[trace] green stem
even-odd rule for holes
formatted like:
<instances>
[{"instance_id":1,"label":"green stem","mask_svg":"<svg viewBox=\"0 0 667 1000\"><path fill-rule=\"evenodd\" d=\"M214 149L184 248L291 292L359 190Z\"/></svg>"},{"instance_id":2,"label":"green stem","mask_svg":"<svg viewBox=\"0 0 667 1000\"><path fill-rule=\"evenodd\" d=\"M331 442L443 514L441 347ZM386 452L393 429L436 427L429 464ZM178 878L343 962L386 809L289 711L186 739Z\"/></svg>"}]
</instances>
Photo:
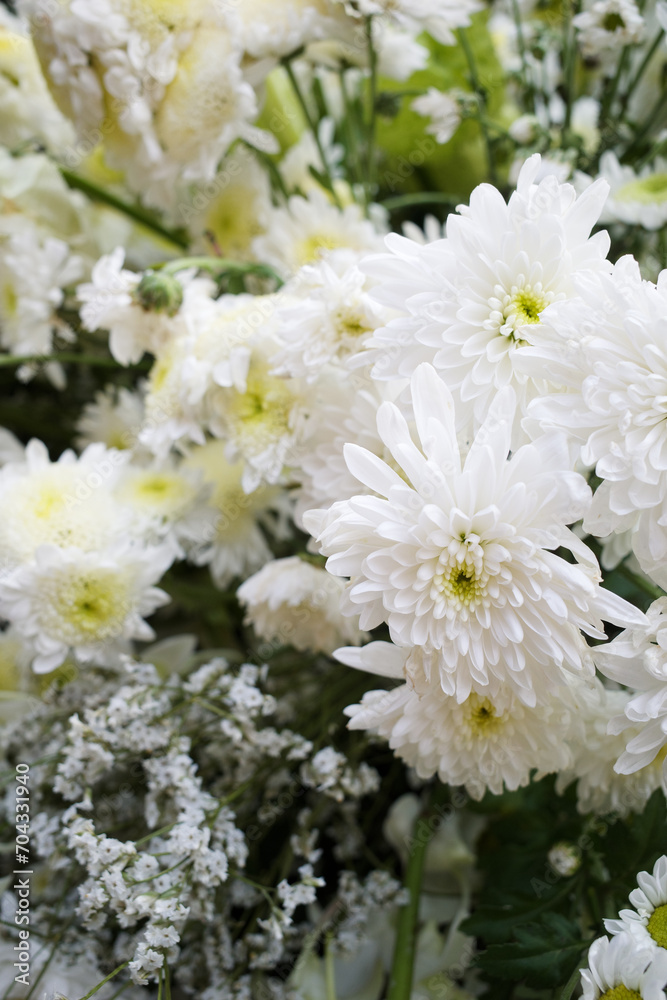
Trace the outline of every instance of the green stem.
<instances>
[{"instance_id":1,"label":"green stem","mask_svg":"<svg viewBox=\"0 0 667 1000\"><path fill-rule=\"evenodd\" d=\"M570 1000L578 983L580 980L580 968L576 967L560 994L558 1000Z\"/></svg>"},{"instance_id":2,"label":"green stem","mask_svg":"<svg viewBox=\"0 0 667 1000\"><path fill-rule=\"evenodd\" d=\"M367 146L367 182L365 188L367 206L372 200L375 189L375 148L376 126L377 82L377 55L373 43L373 16L365 18L365 30L370 73L369 84L368 120L366 124Z\"/></svg>"},{"instance_id":3,"label":"green stem","mask_svg":"<svg viewBox=\"0 0 667 1000\"><path fill-rule=\"evenodd\" d=\"M565 12L563 30L565 54L564 59L565 102L566 106L563 128L563 132L568 133L570 126L574 92L574 86L576 59L576 44L572 22L575 4L575 0L565 0L564 7Z\"/></svg>"},{"instance_id":4,"label":"green stem","mask_svg":"<svg viewBox=\"0 0 667 1000\"><path fill-rule=\"evenodd\" d=\"M616 72L610 84L606 87L604 95L603 104L600 115L600 119L603 124L607 121L612 109L613 103L617 93L621 78L626 67L630 52L630 46L625 46L622 51L618 64Z\"/></svg>"},{"instance_id":5,"label":"green stem","mask_svg":"<svg viewBox=\"0 0 667 1000\"><path fill-rule=\"evenodd\" d=\"M415 957L418 916L425 858L428 846L438 825L430 822L436 802L447 790L442 785L432 790L430 803L417 818L413 830L412 844L404 878L404 887L408 890L410 898L408 904L400 909L394 953L387 1000L410 1000L412 990L413 970Z\"/></svg>"},{"instance_id":6,"label":"green stem","mask_svg":"<svg viewBox=\"0 0 667 1000\"><path fill-rule=\"evenodd\" d=\"M206 256L187 257L155 265L153 269L158 270L162 273L172 275L180 271L190 268L207 271L212 274L219 275L227 273L244 275L249 274L255 274L275 280L279 285L283 284L282 279L268 264L249 262L241 262L230 259Z\"/></svg>"},{"instance_id":7,"label":"green stem","mask_svg":"<svg viewBox=\"0 0 667 1000\"><path fill-rule=\"evenodd\" d=\"M334 959L333 950L331 944L331 939L329 936L325 948L325 974L326 1000L337 1000L336 993L335 978Z\"/></svg>"},{"instance_id":8,"label":"green stem","mask_svg":"<svg viewBox=\"0 0 667 1000\"><path fill-rule=\"evenodd\" d=\"M136 204L128 204L121 199L86 179L61 166L60 173L70 188L80 191L87 195L90 199L107 205L150 229L158 235L182 249L188 249L189 241L186 234L182 231L169 229L163 226L153 213Z\"/></svg>"},{"instance_id":9,"label":"green stem","mask_svg":"<svg viewBox=\"0 0 667 1000\"><path fill-rule=\"evenodd\" d=\"M658 123L658 118L667 99L667 88L662 91L657 100L646 117L643 123L636 133L632 141L626 149L623 155L623 160L635 152L645 137Z\"/></svg>"},{"instance_id":10,"label":"green stem","mask_svg":"<svg viewBox=\"0 0 667 1000\"><path fill-rule=\"evenodd\" d=\"M463 199L459 196L449 194L442 192L414 192L406 194L395 196L383 200L381 204L390 211L397 210L406 207L410 207L414 205L431 204L441 204L456 205L462 202Z\"/></svg>"},{"instance_id":11,"label":"green stem","mask_svg":"<svg viewBox=\"0 0 667 1000\"><path fill-rule=\"evenodd\" d=\"M324 179L325 177L330 192L337 207L343 209L335 189L330 168L323 148L316 123L313 119L309 108L294 73L289 57L286 57L282 62L295 95L314 139L322 165Z\"/></svg>"},{"instance_id":12,"label":"green stem","mask_svg":"<svg viewBox=\"0 0 667 1000\"><path fill-rule=\"evenodd\" d=\"M512 0L512 8L516 31L518 48L522 65L523 81L528 95L532 98L533 109L534 111L534 88L530 76L527 62L525 40L523 30L523 25L518 0Z\"/></svg>"},{"instance_id":13,"label":"green stem","mask_svg":"<svg viewBox=\"0 0 667 1000\"><path fill-rule=\"evenodd\" d=\"M108 982L129 965L129 961L128 960L114 970L88 993L79 1000L87 1000L91 997Z\"/></svg>"},{"instance_id":14,"label":"green stem","mask_svg":"<svg viewBox=\"0 0 667 1000\"><path fill-rule=\"evenodd\" d=\"M465 29L458 29L457 34L459 41L467 62L471 84L480 101L480 106L486 107L486 95L480 81L474 54ZM479 121L486 148L491 182L497 187L497 176L493 146L493 142L483 117L480 115Z\"/></svg>"},{"instance_id":15,"label":"green stem","mask_svg":"<svg viewBox=\"0 0 667 1000\"><path fill-rule=\"evenodd\" d=\"M619 564L618 571L637 587L656 599L665 596L665 592L659 587L650 581L645 579L629 570L624 564Z\"/></svg>"}]
</instances>

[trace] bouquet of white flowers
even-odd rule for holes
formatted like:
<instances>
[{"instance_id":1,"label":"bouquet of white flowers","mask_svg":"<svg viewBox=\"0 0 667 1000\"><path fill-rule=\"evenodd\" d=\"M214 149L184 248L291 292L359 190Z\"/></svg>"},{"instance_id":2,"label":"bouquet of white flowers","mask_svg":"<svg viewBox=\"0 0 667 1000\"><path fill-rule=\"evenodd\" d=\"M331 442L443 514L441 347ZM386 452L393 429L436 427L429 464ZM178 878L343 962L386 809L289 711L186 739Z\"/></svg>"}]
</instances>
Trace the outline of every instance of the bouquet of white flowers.
<instances>
[{"instance_id":1,"label":"bouquet of white flowers","mask_svg":"<svg viewBox=\"0 0 667 1000\"><path fill-rule=\"evenodd\" d=\"M667 3L656 0L4 0L0 14L0 772L0 996L4 1000L472 1000L667 1000Z\"/></svg>"}]
</instances>

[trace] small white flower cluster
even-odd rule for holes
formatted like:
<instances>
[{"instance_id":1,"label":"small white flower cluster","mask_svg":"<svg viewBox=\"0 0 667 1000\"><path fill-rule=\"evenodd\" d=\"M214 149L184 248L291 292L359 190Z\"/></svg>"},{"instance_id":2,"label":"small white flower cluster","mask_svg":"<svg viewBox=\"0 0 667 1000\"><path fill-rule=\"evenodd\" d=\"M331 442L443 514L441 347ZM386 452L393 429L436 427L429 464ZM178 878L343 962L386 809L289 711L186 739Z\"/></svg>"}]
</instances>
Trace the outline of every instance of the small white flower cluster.
<instances>
[{"instance_id":1,"label":"small white flower cluster","mask_svg":"<svg viewBox=\"0 0 667 1000\"><path fill-rule=\"evenodd\" d=\"M627 996L638 997L642 1000L663 1000L667 994L667 857L662 856L656 863L652 873L640 872L637 877L639 888L630 893L630 901L635 908L622 910L619 919L605 919L605 927L612 935L611 939L604 936L593 942L588 955L588 968L582 971L583 1000L597 1000L604 996Z\"/></svg>"},{"instance_id":2,"label":"small white flower cluster","mask_svg":"<svg viewBox=\"0 0 667 1000\"><path fill-rule=\"evenodd\" d=\"M75 892L68 886L66 893L79 924L96 935L113 935L115 962L127 962L133 983L157 982L168 967L185 981L203 967L201 927L218 928L219 905L227 916L241 908L257 915L257 925L223 962L221 975L248 962L251 969L272 970L301 939L295 911L313 904L324 881L313 869L322 852L313 848L317 830L307 831L313 809L305 809L302 819L313 859L299 867L295 878L286 877L259 893L244 872L253 843L271 829L270 813L263 813L275 795L282 804L283 789L292 788L287 808L301 796L316 796L315 783L324 783L321 819L377 789L378 778L365 763L358 771L330 747L317 753L300 734L270 725L278 702L261 688L267 673L247 664L234 671L220 658L196 669L184 680L173 674L166 682L152 665L127 662L123 668L105 668L106 680L88 671L3 733L6 752L24 752L24 739L47 752L57 747L55 762L32 769L33 847L47 861L51 879L67 878L73 857L84 870ZM251 788L239 818L226 802L237 797L239 788ZM285 766L305 761L313 781L284 772ZM205 968L217 969L223 955L218 947L205 960ZM106 828L131 830L130 839L118 839ZM60 795L73 804L64 810L55 803ZM216 903L218 889L224 885L224 904ZM82 708L67 720L70 705ZM265 786L267 767L274 777ZM338 795L333 779L346 790Z\"/></svg>"}]
</instances>

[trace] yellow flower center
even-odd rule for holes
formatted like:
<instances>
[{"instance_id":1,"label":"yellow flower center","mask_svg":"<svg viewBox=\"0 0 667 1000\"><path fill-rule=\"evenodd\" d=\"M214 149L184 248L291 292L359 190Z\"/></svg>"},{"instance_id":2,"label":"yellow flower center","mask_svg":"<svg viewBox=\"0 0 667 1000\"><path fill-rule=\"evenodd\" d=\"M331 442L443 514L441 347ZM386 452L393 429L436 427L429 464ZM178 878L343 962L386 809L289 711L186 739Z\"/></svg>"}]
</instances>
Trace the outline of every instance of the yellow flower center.
<instances>
[{"instance_id":1,"label":"yellow flower center","mask_svg":"<svg viewBox=\"0 0 667 1000\"><path fill-rule=\"evenodd\" d=\"M2 294L1 298L2 306L2 310L7 318L13 318L16 314L18 306L18 297L14 288L11 284L7 283L2 286Z\"/></svg>"},{"instance_id":2,"label":"yellow flower center","mask_svg":"<svg viewBox=\"0 0 667 1000\"><path fill-rule=\"evenodd\" d=\"M61 577L55 583L52 594L53 610L61 619L60 630L64 638L75 644L88 641L101 641L117 635L121 632L127 613L127 596L125 587L117 572L99 569L68 579Z\"/></svg>"},{"instance_id":3,"label":"yellow flower center","mask_svg":"<svg viewBox=\"0 0 667 1000\"><path fill-rule=\"evenodd\" d=\"M273 376L260 369L250 373L246 383L246 391L242 393L233 392L228 414L232 436L243 450L251 454L259 454L289 431L289 419L294 400L285 381Z\"/></svg>"},{"instance_id":4,"label":"yellow flower center","mask_svg":"<svg viewBox=\"0 0 667 1000\"><path fill-rule=\"evenodd\" d=\"M472 692L465 704L468 728L478 737L488 736L502 728L503 722L503 717L497 714L491 701Z\"/></svg>"},{"instance_id":5,"label":"yellow flower center","mask_svg":"<svg viewBox=\"0 0 667 1000\"><path fill-rule=\"evenodd\" d=\"M300 266L318 261L324 251L337 249L345 245L343 240L332 234L320 233L311 235L300 242L297 251L297 259Z\"/></svg>"},{"instance_id":6,"label":"yellow flower center","mask_svg":"<svg viewBox=\"0 0 667 1000\"><path fill-rule=\"evenodd\" d=\"M667 903L656 908L648 920L647 929L650 935L660 947L667 949Z\"/></svg>"},{"instance_id":7,"label":"yellow flower center","mask_svg":"<svg viewBox=\"0 0 667 1000\"><path fill-rule=\"evenodd\" d=\"M619 984L601 995L600 1000L642 1000L641 994L637 991L630 989L623 984Z\"/></svg>"}]
</instances>

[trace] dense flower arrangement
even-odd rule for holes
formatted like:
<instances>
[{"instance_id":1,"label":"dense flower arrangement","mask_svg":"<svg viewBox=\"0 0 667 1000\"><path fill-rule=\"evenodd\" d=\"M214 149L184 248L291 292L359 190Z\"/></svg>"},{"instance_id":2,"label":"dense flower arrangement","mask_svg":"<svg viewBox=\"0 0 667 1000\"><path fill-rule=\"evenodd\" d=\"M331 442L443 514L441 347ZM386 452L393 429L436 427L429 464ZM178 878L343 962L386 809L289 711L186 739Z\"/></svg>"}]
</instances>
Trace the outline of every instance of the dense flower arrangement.
<instances>
[{"instance_id":1,"label":"dense flower arrangement","mask_svg":"<svg viewBox=\"0 0 667 1000\"><path fill-rule=\"evenodd\" d=\"M529 1000L667 1000L667 6L663 0L20 0L0 6L0 738L2 758L0 992L6 1000L187 1000Z\"/></svg>"}]
</instances>

